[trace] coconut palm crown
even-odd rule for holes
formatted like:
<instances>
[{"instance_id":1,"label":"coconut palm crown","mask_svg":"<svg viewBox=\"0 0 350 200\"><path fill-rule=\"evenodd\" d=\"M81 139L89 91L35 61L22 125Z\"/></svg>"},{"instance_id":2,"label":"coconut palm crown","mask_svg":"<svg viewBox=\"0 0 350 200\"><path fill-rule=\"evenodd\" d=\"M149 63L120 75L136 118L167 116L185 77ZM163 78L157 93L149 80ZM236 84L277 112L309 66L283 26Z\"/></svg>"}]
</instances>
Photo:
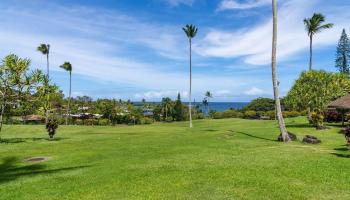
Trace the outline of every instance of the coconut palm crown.
<instances>
[{"instance_id":1,"label":"coconut palm crown","mask_svg":"<svg viewBox=\"0 0 350 200\"><path fill-rule=\"evenodd\" d=\"M192 24L190 25L187 24L184 28L183 26L183 31L184 31L189 39L191 39L195 37L197 33L198 29L199 28L197 28L193 25Z\"/></svg>"},{"instance_id":2,"label":"coconut palm crown","mask_svg":"<svg viewBox=\"0 0 350 200\"><path fill-rule=\"evenodd\" d=\"M312 68L312 50L313 36L317 33L321 32L323 30L328 29L333 27L333 24L331 23L324 24L325 20L325 16L320 13L314 13L314 15L310 18L308 18L304 19L304 21L305 27L309 37L310 37L310 53L309 70L313 69Z\"/></svg>"}]
</instances>

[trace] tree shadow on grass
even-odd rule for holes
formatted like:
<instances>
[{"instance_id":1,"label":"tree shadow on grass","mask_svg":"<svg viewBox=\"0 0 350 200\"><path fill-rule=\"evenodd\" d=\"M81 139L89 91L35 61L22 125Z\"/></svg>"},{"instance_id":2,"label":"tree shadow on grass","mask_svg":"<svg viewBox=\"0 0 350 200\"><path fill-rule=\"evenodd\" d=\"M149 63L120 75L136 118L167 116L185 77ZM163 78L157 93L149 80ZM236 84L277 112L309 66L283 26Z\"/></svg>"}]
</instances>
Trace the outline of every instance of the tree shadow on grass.
<instances>
[{"instance_id":1,"label":"tree shadow on grass","mask_svg":"<svg viewBox=\"0 0 350 200\"><path fill-rule=\"evenodd\" d=\"M339 151L346 151L350 152L350 149L347 147L343 147L339 148L334 148L334 150Z\"/></svg>"},{"instance_id":2,"label":"tree shadow on grass","mask_svg":"<svg viewBox=\"0 0 350 200\"><path fill-rule=\"evenodd\" d=\"M314 126L310 124L304 123L302 124L286 124L286 128L314 128Z\"/></svg>"},{"instance_id":3,"label":"tree shadow on grass","mask_svg":"<svg viewBox=\"0 0 350 200\"><path fill-rule=\"evenodd\" d=\"M89 167L91 167L87 165L83 166L77 166L61 168L53 169L46 169L45 165L41 163L33 164L27 164L23 166L18 166L19 160L19 159L15 157L8 157L3 159L1 164L0 165L0 185L17 179L22 177L29 176L33 176L43 174L51 174L64 171L68 171L78 169Z\"/></svg>"},{"instance_id":4,"label":"tree shadow on grass","mask_svg":"<svg viewBox=\"0 0 350 200\"><path fill-rule=\"evenodd\" d=\"M49 138L39 138L33 137L31 138L1 138L0 140L0 144L3 143L7 144L16 143L20 143L32 141L60 141L68 138L59 138L61 137L55 138L50 140Z\"/></svg>"},{"instance_id":5,"label":"tree shadow on grass","mask_svg":"<svg viewBox=\"0 0 350 200\"><path fill-rule=\"evenodd\" d=\"M214 129L205 129L202 131L211 132L215 132L220 130Z\"/></svg>"},{"instance_id":6,"label":"tree shadow on grass","mask_svg":"<svg viewBox=\"0 0 350 200\"><path fill-rule=\"evenodd\" d=\"M248 133L237 131L235 132L249 137L250 137L254 138L268 141L272 141L276 142L278 140L275 140L271 139L258 136L253 135ZM229 130L230 132L234 132L235 131Z\"/></svg>"},{"instance_id":7,"label":"tree shadow on grass","mask_svg":"<svg viewBox=\"0 0 350 200\"><path fill-rule=\"evenodd\" d=\"M341 158L350 158L350 154L346 154L336 153L331 153L331 154Z\"/></svg>"}]
</instances>

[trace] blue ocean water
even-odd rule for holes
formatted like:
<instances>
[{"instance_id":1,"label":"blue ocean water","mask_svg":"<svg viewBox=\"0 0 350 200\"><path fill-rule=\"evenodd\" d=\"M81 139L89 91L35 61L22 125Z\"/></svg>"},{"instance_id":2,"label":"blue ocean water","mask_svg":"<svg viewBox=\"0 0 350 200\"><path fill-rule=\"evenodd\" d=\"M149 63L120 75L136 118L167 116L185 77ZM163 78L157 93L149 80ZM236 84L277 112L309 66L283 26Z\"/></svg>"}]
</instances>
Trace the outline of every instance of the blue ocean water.
<instances>
[{"instance_id":1,"label":"blue ocean water","mask_svg":"<svg viewBox=\"0 0 350 200\"><path fill-rule=\"evenodd\" d=\"M249 104L249 102L209 102L209 106L210 110L214 110L218 112L222 112L224 111L232 108L238 110L236 109L241 109L245 107L245 106ZM193 104L200 106L198 107L204 112L208 111L207 110L202 104L203 103L197 103L197 102ZM142 103L140 102L134 102L134 105L137 106L142 105ZM160 102L149 102L147 103L156 104L160 104ZM181 102L184 104L188 105L188 102Z\"/></svg>"},{"instance_id":2,"label":"blue ocean water","mask_svg":"<svg viewBox=\"0 0 350 200\"><path fill-rule=\"evenodd\" d=\"M231 108L236 109L241 109L245 107L245 106L249 104L249 102L209 102L209 106L210 110L214 110L218 112L221 112L227 110ZM199 102L200 108L204 111L206 111L206 108L200 103Z\"/></svg>"}]
</instances>

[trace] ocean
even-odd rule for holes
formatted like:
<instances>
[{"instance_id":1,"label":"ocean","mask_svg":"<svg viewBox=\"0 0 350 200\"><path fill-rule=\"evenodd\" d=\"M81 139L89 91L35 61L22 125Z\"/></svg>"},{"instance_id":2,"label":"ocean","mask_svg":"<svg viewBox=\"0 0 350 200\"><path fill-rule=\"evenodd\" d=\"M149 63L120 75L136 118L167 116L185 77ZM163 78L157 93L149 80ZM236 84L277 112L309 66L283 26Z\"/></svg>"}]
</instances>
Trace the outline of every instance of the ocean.
<instances>
[{"instance_id":1,"label":"ocean","mask_svg":"<svg viewBox=\"0 0 350 200\"><path fill-rule=\"evenodd\" d=\"M209 106L210 110L214 110L218 112L221 112L227 110L231 108L236 109L241 109L245 107L245 106L249 104L249 102L209 102ZM200 109L203 109L201 110L206 111L206 107L205 109L201 102L200 105Z\"/></svg>"},{"instance_id":2,"label":"ocean","mask_svg":"<svg viewBox=\"0 0 350 200\"><path fill-rule=\"evenodd\" d=\"M249 104L249 102L209 102L209 106L210 110L214 110L218 112L222 112L231 108L236 109L241 109L245 107L245 106ZM203 112L206 112L206 108L201 104L203 103L197 103L197 102L194 104L199 105L200 109L202 109ZM143 103L139 102L134 102L134 105L137 106L141 105ZM158 104L161 102L147 102L149 103L154 104ZM188 102L182 102L183 104L188 105Z\"/></svg>"}]
</instances>

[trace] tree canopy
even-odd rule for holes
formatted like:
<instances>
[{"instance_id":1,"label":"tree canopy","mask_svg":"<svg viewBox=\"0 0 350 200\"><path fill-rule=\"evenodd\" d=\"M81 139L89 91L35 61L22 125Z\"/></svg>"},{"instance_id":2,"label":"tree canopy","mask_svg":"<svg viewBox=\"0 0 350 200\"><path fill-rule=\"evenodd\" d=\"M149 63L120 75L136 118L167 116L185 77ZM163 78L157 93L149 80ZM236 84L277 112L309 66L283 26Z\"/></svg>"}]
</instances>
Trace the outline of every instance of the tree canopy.
<instances>
[{"instance_id":1,"label":"tree canopy","mask_svg":"<svg viewBox=\"0 0 350 200\"><path fill-rule=\"evenodd\" d=\"M329 102L348 93L350 90L350 81L346 75L341 73L337 73L327 72L323 70L317 71L313 70L311 71L306 71L302 72L299 78L295 82L292 88L289 92L285 99L285 103L289 106L295 109L300 110L305 110L309 107L312 111L320 113L323 112Z\"/></svg>"}]
</instances>

